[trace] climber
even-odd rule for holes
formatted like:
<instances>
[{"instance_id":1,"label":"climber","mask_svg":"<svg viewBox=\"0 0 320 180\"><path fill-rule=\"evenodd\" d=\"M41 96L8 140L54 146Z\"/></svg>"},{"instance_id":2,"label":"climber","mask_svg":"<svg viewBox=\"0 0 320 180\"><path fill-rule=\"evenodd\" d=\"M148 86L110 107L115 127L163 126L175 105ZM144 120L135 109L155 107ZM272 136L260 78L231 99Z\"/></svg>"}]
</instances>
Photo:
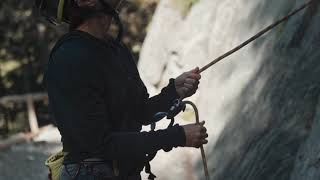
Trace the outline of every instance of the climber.
<instances>
[{"instance_id":1,"label":"climber","mask_svg":"<svg viewBox=\"0 0 320 180\"><path fill-rule=\"evenodd\" d=\"M208 135L202 121L200 125L190 124L182 126L176 125L167 129L149 132L141 132L142 125L148 125L152 123L152 118L155 113L168 111L172 103L176 99L190 97L197 91L200 79L199 68L183 73L175 79L170 79L167 87L163 88L160 94L150 98L145 86L140 77L132 56L128 48L121 42L122 26L117 10L122 0L36 0L37 7L42 15L55 24L66 23L70 25L70 31L57 42L51 53L45 75L45 79L49 96L50 108L62 137L63 149L65 155L60 176L60 180L75 179L103 179L136 180L141 179L140 173L147 162L147 155L162 149L170 149L174 147L193 147L197 148L206 143ZM107 33L112 22L117 23L119 31L117 39Z\"/></svg>"}]
</instances>

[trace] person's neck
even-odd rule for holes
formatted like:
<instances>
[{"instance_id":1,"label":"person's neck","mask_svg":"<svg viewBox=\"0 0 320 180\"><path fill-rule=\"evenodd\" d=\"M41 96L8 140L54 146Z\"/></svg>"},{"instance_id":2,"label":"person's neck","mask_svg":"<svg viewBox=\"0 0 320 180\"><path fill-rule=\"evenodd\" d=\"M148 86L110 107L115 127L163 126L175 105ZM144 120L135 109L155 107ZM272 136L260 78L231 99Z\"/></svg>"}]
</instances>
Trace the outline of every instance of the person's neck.
<instances>
[{"instance_id":1,"label":"person's neck","mask_svg":"<svg viewBox=\"0 0 320 180\"><path fill-rule=\"evenodd\" d=\"M111 22L111 18L107 24L107 28L106 29L106 24L102 24L100 20L99 22L99 19L91 18L93 19L89 19L83 23L77 28L76 29L80 31L86 32L95 37L102 40L105 40L106 37L108 37L108 30L110 26Z\"/></svg>"}]
</instances>

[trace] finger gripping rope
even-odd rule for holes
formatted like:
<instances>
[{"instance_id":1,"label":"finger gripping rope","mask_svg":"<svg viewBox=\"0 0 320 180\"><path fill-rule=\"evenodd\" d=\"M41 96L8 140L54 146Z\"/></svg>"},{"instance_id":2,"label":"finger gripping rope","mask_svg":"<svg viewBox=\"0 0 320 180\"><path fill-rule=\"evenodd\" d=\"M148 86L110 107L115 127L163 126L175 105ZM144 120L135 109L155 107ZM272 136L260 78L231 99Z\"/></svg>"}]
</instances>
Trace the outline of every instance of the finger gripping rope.
<instances>
[{"instance_id":1,"label":"finger gripping rope","mask_svg":"<svg viewBox=\"0 0 320 180\"><path fill-rule=\"evenodd\" d=\"M209 180L210 179L207 163L207 161L205 153L203 146L202 144L200 147L202 159L206 180ZM196 124L200 125L199 112L197 107L193 102L189 101L185 101L181 102L184 104L188 104L191 105L195 113L196 119Z\"/></svg>"},{"instance_id":2,"label":"finger gripping rope","mask_svg":"<svg viewBox=\"0 0 320 180\"><path fill-rule=\"evenodd\" d=\"M238 51L252 42L256 40L260 37L276 27L282 23L289 20L292 16L296 15L299 12L310 6L315 2L320 1L318 0L310 0L281 19L275 22L264 29L262 30L258 33L241 44L222 55L212 61L200 69L199 74L203 72L212 66L221 61L227 57ZM156 121L157 121L167 116L167 119L171 119L171 123L173 123L174 119L174 117L180 113L182 111L184 111L187 104L192 106L194 110L196 117L196 124L200 124L199 118L199 114L197 106L192 102L190 101L182 101L182 99L179 99L174 102L169 111L170 112L165 112L157 113L155 116ZM206 180L209 180L209 173L207 164L207 160L203 146L202 144L200 148ZM155 128L155 122L152 126L153 131Z\"/></svg>"},{"instance_id":3,"label":"finger gripping rope","mask_svg":"<svg viewBox=\"0 0 320 180\"><path fill-rule=\"evenodd\" d=\"M199 112L197 107L193 102L189 101L183 101L180 99L176 99L173 104L170 108L168 112L160 112L155 114L153 119L156 122L164 118L165 117L167 117L167 119L171 119L171 123L170 123L169 127L173 125L175 116L177 116L181 111L185 111L186 105L191 105L195 113L196 119L196 124L200 124L199 116ZM209 180L209 174L205 152L202 144L200 147L202 160L205 174L206 180ZM154 122L151 126L151 131L154 131L156 126Z\"/></svg>"}]
</instances>

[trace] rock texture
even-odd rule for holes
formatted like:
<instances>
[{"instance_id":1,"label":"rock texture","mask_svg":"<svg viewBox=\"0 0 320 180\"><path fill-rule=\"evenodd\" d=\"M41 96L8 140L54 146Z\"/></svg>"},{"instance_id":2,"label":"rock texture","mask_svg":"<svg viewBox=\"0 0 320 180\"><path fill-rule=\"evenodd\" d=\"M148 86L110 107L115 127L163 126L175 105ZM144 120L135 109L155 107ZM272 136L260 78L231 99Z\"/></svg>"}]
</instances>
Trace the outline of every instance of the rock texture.
<instances>
[{"instance_id":1,"label":"rock texture","mask_svg":"<svg viewBox=\"0 0 320 180\"><path fill-rule=\"evenodd\" d=\"M319 102L320 86L320 4L318 0L313 5L253 43L202 74L203 76L199 91L192 99L199 106L201 118L206 120L210 135L210 144L206 146L211 177L215 180L313 180L320 179L319 166L320 143L316 140L320 138L319 114L316 113ZM242 42L260 30L299 6L306 1L300 0L261 0L257 1L237 0L201 0L194 5L186 16L182 16L179 10L174 6L173 0L161 0L149 29L149 33L143 47L139 63L139 68L144 81L148 86L151 94L158 92L160 87L166 85L168 79L196 66L201 66ZM203 179L203 173L198 151L191 149L178 149L168 154L162 153L152 162L154 171L160 179ZM181 123L188 123L192 118L189 112L181 116Z\"/></svg>"},{"instance_id":2,"label":"rock texture","mask_svg":"<svg viewBox=\"0 0 320 180\"><path fill-rule=\"evenodd\" d=\"M312 131L307 139L302 145L297 154L294 169L291 175L291 180L314 180L319 179L320 175L320 170L319 172L320 164L320 145L319 141L320 133L320 102L317 107L317 111L314 122Z\"/></svg>"}]
</instances>

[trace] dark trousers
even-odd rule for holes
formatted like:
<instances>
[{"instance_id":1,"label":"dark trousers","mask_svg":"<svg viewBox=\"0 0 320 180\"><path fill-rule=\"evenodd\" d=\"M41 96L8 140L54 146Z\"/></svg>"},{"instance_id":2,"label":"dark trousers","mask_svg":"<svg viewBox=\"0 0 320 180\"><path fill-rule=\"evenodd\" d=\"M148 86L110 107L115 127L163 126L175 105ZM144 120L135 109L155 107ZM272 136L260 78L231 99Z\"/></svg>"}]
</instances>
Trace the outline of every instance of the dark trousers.
<instances>
[{"instance_id":1,"label":"dark trousers","mask_svg":"<svg viewBox=\"0 0 320 180\"><path fill-rule=\"evenodd\" d=\"M99 164L93 163L83 163L79 164L72 164L64 165L61 173L60 180L141 180L141 178L140 174L128 177L114 177L113 174L112 169L109 165L100 163Z\"/></svg>"}]
</instances>

